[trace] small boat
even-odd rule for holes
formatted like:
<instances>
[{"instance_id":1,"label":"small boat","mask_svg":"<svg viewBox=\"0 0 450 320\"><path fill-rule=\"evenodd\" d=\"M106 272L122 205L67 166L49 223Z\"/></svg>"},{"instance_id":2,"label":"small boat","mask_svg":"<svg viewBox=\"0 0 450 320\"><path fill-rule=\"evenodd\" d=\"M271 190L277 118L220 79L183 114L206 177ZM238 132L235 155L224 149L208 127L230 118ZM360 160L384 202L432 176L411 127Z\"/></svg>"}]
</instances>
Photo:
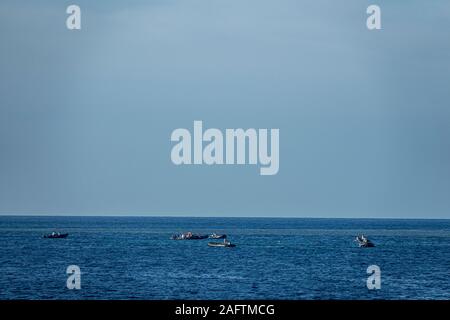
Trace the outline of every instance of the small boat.
<instances>
[{"instance_id":1,"label":"small boat","mask_svg":"<svg viewBox=\"0 0 450 320\"><path fill-rule=\"evenodd\" d=\"M208 237L208 235L202 235L194 234L190 232L186 233L180 234L176 234L172 235L170 239L173 240L194 240L207 239Z\"/></svg>"},{"instance_id":2,"label":"small boat","mask_svg":"<svg viewBox=\"0 0 450 320\"><path fill-rule=\"evenodd\" d=\"M47 234L46 234L42 237L47 238L67 238L69 234L67 233L51 232L53 233Z\"/></svg>"},{"instance_id":3,"label":"small boat","mask_svg":"<svg viewBox=\"0 0 450 320\"><path fill-rule=\"evenodd\" d=\"M213 247L234 247L237 245L230 243L232 242L226 241L222 242L210 242L209 241L208 246Z\"/></svg>"},{"instance_id":4,"label":"small boat","mask_svg":"<svg viewBox=\"0 0 450 320\"><path fill-rule=\"evenodd\" d=\"M368 238L363 235L361 235L356 237L355 241L358 243L359 247L367 248L368 247L375 247L374 243L369 240Z\"/></svg>"},{"instance_id":5,"label":"small boat","mask_svg":"<svg viewBox=\"0 0 450 320\"><path fill-rule=\"evenodd\" d=\"M225 234L221 234L221 235L214 233L208 236L210 237L208 238L213 239L226 239L227 237L227 235Z\"/></svg>"},{"instance_id":6,"label":"small boat","mask_svg":"<svg viewBox=\"0 0 450 320\"><path fill-rule=\"evenodd\" d=\"M194 234L190 236L185 240L196 240L207 239L208 237L208 235L198 235Z\"/></svg>"}]
</instances>

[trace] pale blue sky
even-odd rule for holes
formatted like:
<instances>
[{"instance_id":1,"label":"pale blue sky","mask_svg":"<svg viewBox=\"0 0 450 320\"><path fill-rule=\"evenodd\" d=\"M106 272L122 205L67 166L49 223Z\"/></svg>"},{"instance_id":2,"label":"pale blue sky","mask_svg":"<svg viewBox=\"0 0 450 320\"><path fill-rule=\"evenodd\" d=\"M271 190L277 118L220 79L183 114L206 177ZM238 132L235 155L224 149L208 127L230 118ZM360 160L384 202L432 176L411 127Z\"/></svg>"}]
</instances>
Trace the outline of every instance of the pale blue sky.
<instances>
[{"instance_id":1,"label":"pale blue sky","mask_svg":"<svg viewBox=\"0 0 450 320\"><path fill-rule=\"evenodd\" d=\"M248 0L68 1L3 1L0 5L0 214L88 214L234 216L450 218L450 2L446 0L422 1ZM280 172L274 176L260 176L257 166L174 166L170 160L170 133L177 128L192 128L193 120L203 120L205 127L228 128L280 128ZM66 7L74 2L82 8L82 31L70 31L65 28ZM382 31L368 31L365 24L367 6L374 2L382 8Z\"/></svg>"}]
</instances>

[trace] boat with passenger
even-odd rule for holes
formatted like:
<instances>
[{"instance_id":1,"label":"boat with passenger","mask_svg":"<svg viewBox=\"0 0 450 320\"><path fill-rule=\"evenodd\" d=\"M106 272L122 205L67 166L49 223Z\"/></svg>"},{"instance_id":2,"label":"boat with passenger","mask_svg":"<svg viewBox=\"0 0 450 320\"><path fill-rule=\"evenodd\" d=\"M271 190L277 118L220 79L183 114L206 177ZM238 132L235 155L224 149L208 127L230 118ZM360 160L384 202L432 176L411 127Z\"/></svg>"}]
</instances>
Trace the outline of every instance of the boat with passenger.
<instances>
[{"instance_id":1,"label":"boat with passenger","mask_svg":"<svg viewBox=\"0 0 450 320\"><path fill-rule=\"evenodd\" d=\"M213 247L236 247L236 245L231 243L231 242L225 239L224 240L223 242L208 242L208 246Z\"/></svg>"},{"instance_id":2,"label":"boat with passenger","mask_svg":"<svg viewBox=\"0 0 450 320\"><path fill-rule=\"evenodd\" d=\"M42 237L47 238L53 238L51 239L58 238L67 238L69 234L67 233L53 232L49 234L46 234Z\"/></svg>"},{"instance_id":3,"label":"boat with passenger","mask_svg":"<svg viewBox=\"0 0 450 320\"><path fill-rule=\"evenodd\" d=\"M209 235L209 238L212 239L226 239L227 237L227 235L225 234L219 234L213 233Z\"/></svg>"},{"instance_id":4,"label":"boat with passenger","mask_svg":"<svg viewBox=\"0 0 450 320\"><path fill-rule=\"evenodd\" d=\"M207 239L208 237L208 235L193 234L192 232L186 232L188 233L174 234L172 235L170 239L173 240L196 240Z\"/></svg>"},{"instance_id":5,"label":"boat with passenger","mask_svg":"<svg viewBox=\"0 0 450 320\"><path fill-rule=\"evenodd\" d=\"M361 234L356 237L355 241L358 243L359 247L367 248L368 247L375 247L374 243L369 240L365 235Z\"/></svg>"}]
</instances>

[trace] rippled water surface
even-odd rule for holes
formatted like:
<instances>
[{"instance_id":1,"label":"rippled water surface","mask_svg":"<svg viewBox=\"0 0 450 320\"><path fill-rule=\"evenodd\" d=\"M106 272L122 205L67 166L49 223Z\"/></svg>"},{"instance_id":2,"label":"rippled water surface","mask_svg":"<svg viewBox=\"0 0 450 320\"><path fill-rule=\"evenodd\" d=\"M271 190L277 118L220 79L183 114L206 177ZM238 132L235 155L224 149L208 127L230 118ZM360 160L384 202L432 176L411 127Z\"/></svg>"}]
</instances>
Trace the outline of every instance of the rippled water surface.
<instances>
[{"instance_id":1,"label":"rippled water surface","mask_svg":"<svg viewBox=\"0 0 450 320\"><path fill-rule=\"evenodd\" d=\"M400 220L211 218L116 217L0 217L0 299L450 299L450 220ZM226 233L237 248L212 248L207 246L208 240L182 241L169 240L171 233L187 231L198 233ZM374 264L381 268L381 289L369 291L366 286L366 268ZM81 290L68 290L66 268L74 264L81 268ZM375 243L377 247L362 249L357 247L353 240L357 233L366 233ZM43 239L42 235L55 230L71 233L67 239Z\"/></svg>"}]
</instances>

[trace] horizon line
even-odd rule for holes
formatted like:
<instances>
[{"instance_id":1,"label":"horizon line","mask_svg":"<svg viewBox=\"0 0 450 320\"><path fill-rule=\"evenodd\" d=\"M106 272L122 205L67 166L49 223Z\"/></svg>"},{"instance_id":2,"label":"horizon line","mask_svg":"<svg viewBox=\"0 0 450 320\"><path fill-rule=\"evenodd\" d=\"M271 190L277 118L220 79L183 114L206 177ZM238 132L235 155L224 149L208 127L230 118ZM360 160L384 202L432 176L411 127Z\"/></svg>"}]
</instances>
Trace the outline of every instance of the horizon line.
<instances>
[{"instance_id":1,"label":"horizon line","mask_svg":"<svg viewBox=\"0 0 450 320\"><path fill-rule=\"evenodd\" d=\"M141 214L69 214L63 214L21 213L0 213L0 217L117 217L121 218L132 217L164 218L232 218L237 219L241 218L272 219L359 219L374 220L378 219L401 220L450 220L450 218L438 217L427 217L429 218L421 217L352 217L350 216L340 217L318 216L320 217L306 216L256 216L248 215L236 216L218 215L214 216L186 215L173 214L165 215Z\"/></svg>"}]
</instances>

